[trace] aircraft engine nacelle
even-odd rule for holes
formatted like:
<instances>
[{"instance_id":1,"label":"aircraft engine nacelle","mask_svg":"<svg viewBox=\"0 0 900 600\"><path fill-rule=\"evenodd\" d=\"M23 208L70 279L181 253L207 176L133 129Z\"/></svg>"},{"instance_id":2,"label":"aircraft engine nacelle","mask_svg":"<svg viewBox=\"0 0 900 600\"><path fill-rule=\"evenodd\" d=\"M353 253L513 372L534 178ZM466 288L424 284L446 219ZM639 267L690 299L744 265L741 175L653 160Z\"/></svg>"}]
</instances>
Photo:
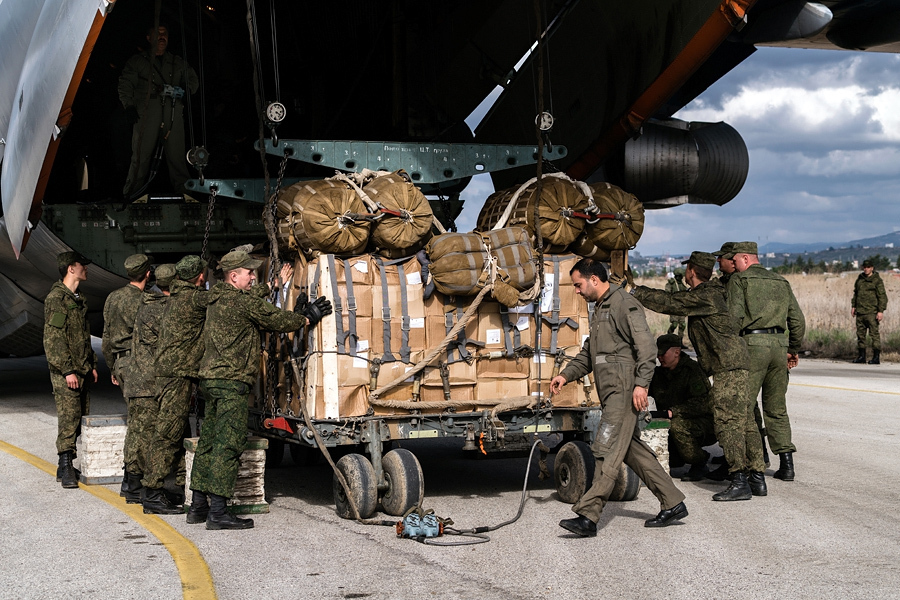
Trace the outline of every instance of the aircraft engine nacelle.
<instances>
[{"instance_id":1,"label":"aircraft engine nacelle","mask_svg":"<svg viewBox=\"0 0 900 600\"><path fill-rule=\"evenodd\" d=\"M621 155L610 160L598 175L634 194L646 208L664 208L688 203L722 205L730 201L740 192L747 178L749 167L749 157L747 147L737 131L725 122L711 123L691 122L670 119L647 121L642 127L641 136L627 142Z\"/></svg>"}]
</instances>

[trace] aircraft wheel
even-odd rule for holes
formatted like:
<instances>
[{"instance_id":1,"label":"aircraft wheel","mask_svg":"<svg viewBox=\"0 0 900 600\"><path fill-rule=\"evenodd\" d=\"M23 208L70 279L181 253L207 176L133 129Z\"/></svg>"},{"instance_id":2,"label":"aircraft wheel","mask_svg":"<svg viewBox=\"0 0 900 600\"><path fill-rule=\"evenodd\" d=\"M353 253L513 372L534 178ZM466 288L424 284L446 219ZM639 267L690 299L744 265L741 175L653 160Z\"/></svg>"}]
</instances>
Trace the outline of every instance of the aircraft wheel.
<instances>
[{"instance_id":1,"label":"aircraft wheel","mask_svg":"<svg viewBox=\"0 0 900 600\"><path fill-rule=\"evenodd\" d=\"M554 476L557 492L561 501L572 504L578 501L588 489L593 479L595 464L595 459L588 444L580 440L576 440L565 443L557 454L554 465Z\"/></svg>"},{"instance_id":2,"label":"aircraft wheel","mask_svg":"<svg viewBox=\"0 0 900 600\"><path fill-rule=\"evenodd\" d=\"M629 467L623 463L620 468L619 474L615 485L610 495L610 501L631 501L637 499L640 488L641 481L635 472Z\"/></svg>"},{"instance_id":3,"label":"aircraft wheel","mask_svg":"<svg viewBox=\"0 0 900 600\"><path fill-rule=\"evenodd\" d=\"M268 446L266 450L266 458L265 465L266 469L275 468L280 466L283 460L285 447L285 442L267 437L268 441Z\"/></svg>"},{"instance_id":4,"label":"aircraft wheel","mask_svg":"<svg viewBox=\"0 0 900 600\"><path fill-rule=\"evenodd\" d=\"M381 500L382 507L387 514L395 516L402 516L410 509L420 504L424 496L424 476L419 462L413 453L408 450L400 448L391 451L384 455L382 462L385 478L389 486Z\"/></svg>"},{"instance_id":5,"label":"aircraft wheel","mask_svg":"<svg viewBox=\"0 0 900 600\"><path fill-rule=\"evenodd\" d=\"M360 454L348 454L339 460L336 465L348 484L349 490L361 518L369 518L377 509L377 482L373 466L367 458ZM350 519L355 518L349 500L335 473L333 480L333 491L337 513L341 518Z\"/></svg>"}]
</instances>

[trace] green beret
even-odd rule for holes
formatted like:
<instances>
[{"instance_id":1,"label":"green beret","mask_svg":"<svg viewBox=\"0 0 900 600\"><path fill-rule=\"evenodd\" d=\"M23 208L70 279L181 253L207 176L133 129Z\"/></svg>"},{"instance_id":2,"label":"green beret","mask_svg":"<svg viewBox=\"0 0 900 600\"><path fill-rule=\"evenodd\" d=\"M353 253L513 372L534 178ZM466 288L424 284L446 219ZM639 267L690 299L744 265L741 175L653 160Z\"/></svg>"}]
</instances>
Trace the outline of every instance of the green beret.
<instances>
[{"instance_id":1,"label":"green beret","mask_svg":"<svg viewBox=\"0 0 900 600\"><path fill-rule=\"evenodd\" d=\"M732 253L735 242L725 242L721 247L721 249L717 251L712 253L714 256L721 257Z\"/></svg>"},{"instance_id":2,"label":"green beret","mask_svg":"<svg viewBox=\"0 0 900 600\"><path fill-rule=\"evenodd\" d=\"M711 270L713 269L716 263L716 257L711 253L699 251L694 251L688 260L682 262L681 264L691 264Z\"/></svg>"},{"instance_id":3,"label":"green beret","mask_svg":"<svg viewBox=\"0 0 900 600\"><path fill-rule=\"evenodd\" d=\"M253 259L246 251L240 250L233 250L222 257L219 262L219 268L224 272L230 271L238 268L257 269L262 265L263 261L258 259Z\"/></svg>"},{"instance_id":4,"label":"green beret","mask_svg":"<svg viewBox=\"0 0 900 600\"><path fill-rule=\"evenodd\" d=\"M133 278L141 276L148 271L153 261L152 257L145 254L134 254L125 259L124 266L129 277Z\"/></svg>"},{"instance_id":5,"label":"green beret","mask_svg":"<svg viewBox=\"0 0 900 600\"><path fill-rule=\"evenodd\" d=\"M178 278L184 281L192 281L207 268L208 263L200 257L196 255L189 255L184 257L176 263L175 268Z\"/></svg>"},{"instance_id":6,"label":"green beret","mask_svg":"<svg viewBox=\"0 0 900 600\"><path fill-rule=\"evenodd\" d=\"M85 266L91 264L91 261L79 253L74 251L67 251L59 254L57 258L59 268L63 269L75 263L79 263Z\"/></svg>"},{"instance_id":7,"label":"green beret","mask_svg":"<svg viewBox=\"0 0 900 600\"><path fill-rule=\"evenodd\" d=\"M174 264L167 263L158 266L155 270L156 282L159 287L169 288L176 275L176 269Z\"/></svg>"},{"instance_id":8,"label":"green beret","mask_svg":"<svg viewBox=\"0 0 900 600\"><path fill-rule=\"evenodd\" d=\"M683 344L681 336L674 334L664 334L657 338L656 342L658 351L656 355L662 355L669 349L673 347L686 348Z\"/></svg>"}]
</instances>

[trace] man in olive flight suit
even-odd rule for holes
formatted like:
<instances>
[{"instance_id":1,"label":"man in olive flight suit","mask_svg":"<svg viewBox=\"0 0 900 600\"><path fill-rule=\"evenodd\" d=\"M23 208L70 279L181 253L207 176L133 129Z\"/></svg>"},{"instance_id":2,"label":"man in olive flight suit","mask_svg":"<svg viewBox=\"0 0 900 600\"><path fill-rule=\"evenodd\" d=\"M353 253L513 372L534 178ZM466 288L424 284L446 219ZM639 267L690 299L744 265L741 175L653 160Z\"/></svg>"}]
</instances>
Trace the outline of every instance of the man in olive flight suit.
<instances>
[{"instance_id":1,"label":"man in olive flight suit","mask_svg":"<svg viewBox=\"0 0 900 600\"><path fill-rule=\"evenodd\" d=\"M746 344L738 335L737 320L730 314L721 281L711 278L716 259L711 253L694 251L686 263L686 280L691 290L672 294L638 285L633 296L648 309L664 314L676 313L688 316L688 332L702 368L713 380L710 394L715 426L715 433L727 461L731 484L727 489L714 495L713 500L720 501L748 500L754 495L763 496L767 495L761 439L752 417L753 404L748 397L750 358Z\"/></svg>"},{"instance_id":2,"label":"man in olive flight suit","mask_svg":"<svg viewBox=\"0 0 900 600\"><path fill-rule=\"evenodd\" d=\"M687 288L683 281L684 273L681 269L676 269L672 278L667 280L665 288L666 292L672 292L685 291ZM667 333L672 334L677 330L678 337L683 336L686 325L686 320L683 316L669 315L670 324Z\"/></svg>"},{"instance_id":3,"label":"man in olive flight suit","mask_svg":"<svg viewBox=\"0 0 900 600\"><path fill-rule=\"evenodd\" d=\"M87 319L87 307L84 297L78 293L79 284L87 279L87 266L92 262L76 252L70 251L59 254L57 259L61 280L54 283L44 302L44 322L43 344L50 372L50 377L58 415L58 432L56 446L59 458L57 476L63 488L78 488L78 475L73 465L76 451L76 440L80 430L82 416L90 413L90 385L97 382L97 357L91 346L90 329Z\"/></svg>"},{"instance_id":4,"label":"man in olive flight suit","mask_svg":"<svg viewBox=\"0 0 900 600\"><path fill-rule=\"evenodd\" d=\"M670 420L669 437L670 453L674 449L692 468L682 477L682 481L700 481L706 475L709 453L702 448L716 443L713 415L709 397L710 383L699 364L683 352L682 337L676 334L666 334L657 338L657 357L661 365L656 367L648 394L655 399L657 411Z\"/></svg>"},{"instance_id":5,"label":"man in olive flight suit","mask_svg":"<svg viewBox=\"0 0 900 600\"><path fill-rule=\"evenodd\" d=\"M207 529L245 529L253 527L252 519L238 518L226 512L226 500L233 496L240 456L245 447L247 433L248 397L251 386L255 384L259 371L261 330L288 332L317 323L332 310L330 302L324 296L305 306L305 315L282 310L250 291L256 278L255 271L263 263L242 250L228 252L218 263L225 279L212 289L203 336L204 354L200 363L200 388L206 400L205 418L194 459L191 478L192 502L188 516L189 522L197 522L205 511Z\"/></svg>"},{"instance_id":6,"label":"man in olive flight suit","mask_svg":"<svg viewBox=\"0 0 900 600\"><path fill-rule=\"evenodd\" d=\"M858 277L854 285L854 291L851 303L851 315L856 317L858 356L853 362L859 364L866 362L866 338L867 330L872 340L873 356L868 364L880 364L880 356L881 344L879 328L887 303L887 298L883 281L880 276L875 270L873 261L867 259L862 263L863 271Z\"/></svg>"},{"instance_id":7,"label":"man in olive flight suit","mask_svg":"<svg viewBox=\"0 0 900 600\"><path fill-rule=\"evenodd\" d=\"M687 516L688 512L683 502L685 496L674 484L651 450L641 439L637 421L638 413L648 408L648 390L655 364L655 344L641 307L623 288L609 282L607 271L601 262L585 258L576 263L570 272L576 292L588 302L595 302L590 334L579 353L562 372L551 380L550 391L556 395L568 381L577 381L592 371L602 410L601 420L591 449L597 461L592 486L572 508L578 517L560 521L560 526L581 537L596 537L596 524L614 487L622 462L628 465L660 501L661 510L656 517L645 521L645 527L664 527Z\"/></svg>"},{"instance_id":8,"label":"man in olive flight suit","mask_svg":"<svg viewBox=\"0 0 900 600\"><path fill-rule=\"evenodd\" d=\"M136 448L136 430L130 425L135 418L131 401L132 394L130 390L131 358L133 329L137 312L140 306L142 293L150 278L152 258L144 254L136 254L128 257L124 262L126 272L130 280L128 284L110 293L104 306L104 327L101 349L111 371L112 384L119 386L126 402L129 424L126 434L124 450L125 472L120 494L126 498L127 503L136 504L141 503L141 475Z\"/></svg>"},{"instance_id":9,"label":"man in olive flight suit","mask_svg":"<svg viewBox=\"0 0 900 600\"><path fill-rule=\"evenodd\" d=\"M756 242L736 242L724 258L733 260L737 271L730 279L726 290L729 310L739 323L740 334L747 343L750 354L750 380L749 395L753 402L758 428L762 431L764 425L770 449L780 457L780 466L773 477L786 481L793 481L795 475L792 454L797 450L791 440L791 428L786 406L786 393L788 385L788 371L798 364L800 347L805 333L805 319L788 281L759 264ZM755 401L762 390L762 406L765 419L764 424Z\"/></svg>"}]
</instances>

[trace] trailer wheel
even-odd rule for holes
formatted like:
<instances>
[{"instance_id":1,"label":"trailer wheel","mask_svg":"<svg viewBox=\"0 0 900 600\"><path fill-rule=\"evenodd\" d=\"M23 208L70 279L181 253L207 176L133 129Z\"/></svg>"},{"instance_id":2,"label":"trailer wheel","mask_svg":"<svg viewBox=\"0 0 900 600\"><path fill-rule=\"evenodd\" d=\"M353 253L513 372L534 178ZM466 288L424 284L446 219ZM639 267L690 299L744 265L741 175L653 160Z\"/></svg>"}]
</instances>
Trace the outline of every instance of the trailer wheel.
<instances>
[{"instance_id":1,"label":"trailer wheel","mask_svg":"<svg viewBox=\"0 0 900 600\"><path fill-rule=\"evenodd\" d=\"M557 454L554 465L554 476L557 492L561 501L572 504L578 501L585 493L593 480L595 464L595 459L588 444L578 439L564 444Z\"/></svg>"},{"instance_id":2,"label":"trailer wheel","mask_svg":"<svg viewBox=\"0 0 900 600\"><path fill-rule=\"evenodd\" d=\"M285 449L285 442L276 439L268 438L268 446L266 450L266 456L265 465L266 469L279 467L282 463Z\"/></svg>"},{"instance_id":3,"label":"trailer wheel","mask_svg":"<svg viewBox=\"0 0 900 600\"><path fill-rule=\"evenodd\" d=\"M360 454L348 454L339 460L336 465L346 480L354 502L361 518L367 518L374 514L377 507L377 482L373 466L367 458ZM333 478L333 491L337 513L341 518L350 519L355 518L348 498L336 475Z\"/></svg>"},{"instance_id":4,"label":"trailer wheel","mask_svg":"<svg viewBox=\"0 0 900 600\"><path fill-rule=\"evenodd\" d=\"M623 463L620 468L619 474L615 485L610 495L610 501L631 501L637 499L640 488L641 481L635 472L629 467Z\"/></svg>"},{"instance_id":5,"label":"trailer wheel","mask_svg":"<svg viewBox=\"0 0 900 600\"><path fill-rule=\"evenodd\" d=\"M385 479L389 487L381 499L382 506L387 514L395 516L402 516L411 508L418 506L424 497L424 476L419 462L413 453L403 448L393 450L384 455L382 462Z\"/></svg>"}]
</instances>

